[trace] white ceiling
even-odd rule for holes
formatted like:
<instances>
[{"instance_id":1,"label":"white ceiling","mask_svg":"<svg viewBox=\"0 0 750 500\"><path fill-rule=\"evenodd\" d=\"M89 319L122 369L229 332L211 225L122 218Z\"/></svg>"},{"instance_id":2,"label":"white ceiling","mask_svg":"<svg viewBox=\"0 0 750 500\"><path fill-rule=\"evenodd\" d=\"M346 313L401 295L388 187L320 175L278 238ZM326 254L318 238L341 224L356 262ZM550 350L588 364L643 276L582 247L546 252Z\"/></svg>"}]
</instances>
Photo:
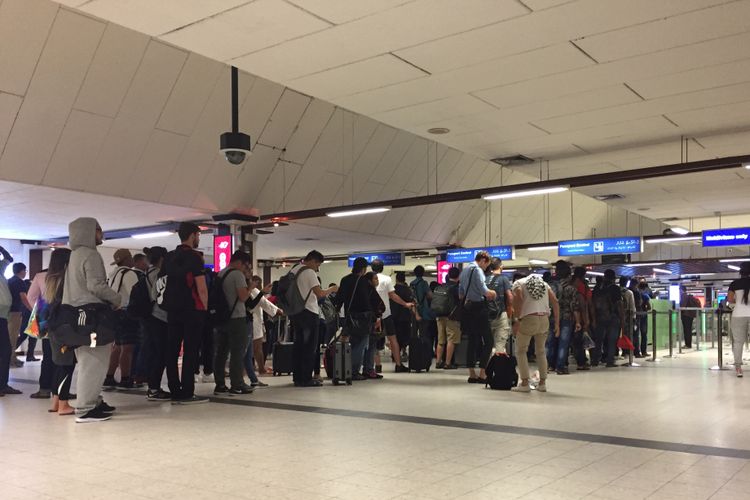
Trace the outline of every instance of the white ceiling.
<instances>
[{"instance_id":1,"label":"white ceiling","mask_svg":"<svg viewBox=\"0 0 750 500\"><path fill-rule=\"evenodd\" d=\"M426 137L430 127L448 127L452 132L439 138L441 143L485 159L519 153L551 161L550 176L569 175L678 162L680 135L697 138L693 159L746 153L750 114L750 0L659 0L465 0L457 13L456 3L448 0L393 0L374 2L363 0L212 0L208 1L66 0L61 3L148 34L175 45L226 63L403 130ZM746 211L748 207L728 200L740 198L748 183L732 183L733 194L711 207L726 212ZM668 210L679 208L690 193L658 199ZM689 210L693 216L709 215L703 203Z\"/></svg>"}]
</instances>

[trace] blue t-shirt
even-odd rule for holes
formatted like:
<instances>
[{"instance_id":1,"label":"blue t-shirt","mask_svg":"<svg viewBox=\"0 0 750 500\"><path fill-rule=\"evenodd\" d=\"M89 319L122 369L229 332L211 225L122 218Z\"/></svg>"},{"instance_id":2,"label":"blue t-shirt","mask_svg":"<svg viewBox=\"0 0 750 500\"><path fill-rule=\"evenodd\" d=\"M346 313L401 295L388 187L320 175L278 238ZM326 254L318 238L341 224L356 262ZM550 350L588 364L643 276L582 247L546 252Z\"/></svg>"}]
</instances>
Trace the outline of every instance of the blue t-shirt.
<instances>
[{"instance_id":1,"label":"blue t-shirt","mask_svg":"<svg viewBox=\"0 0 750 500\"><path fill-rule=\"evenodd\" d=\"M459 285L459 293L462 297L466 297L466 300L470 302L480 302L485 300L485 295L489 290L485 283L486 278L483 270L476 264L472 263L461 271Z\"/></svg>"},{"instance_id":2,"label":"blue t-shirt","mask_svg":"<svg viewBox=\"0 0 750 500\"><path fill-rule=\"evenodd\" d=\"M427 296L430 290L429 285L423 278L417 278L410 283L416 299L419 313L423 320L432 320L436 319L435 314L431 311L429 300Z\"/></svg>"}]
</instances>

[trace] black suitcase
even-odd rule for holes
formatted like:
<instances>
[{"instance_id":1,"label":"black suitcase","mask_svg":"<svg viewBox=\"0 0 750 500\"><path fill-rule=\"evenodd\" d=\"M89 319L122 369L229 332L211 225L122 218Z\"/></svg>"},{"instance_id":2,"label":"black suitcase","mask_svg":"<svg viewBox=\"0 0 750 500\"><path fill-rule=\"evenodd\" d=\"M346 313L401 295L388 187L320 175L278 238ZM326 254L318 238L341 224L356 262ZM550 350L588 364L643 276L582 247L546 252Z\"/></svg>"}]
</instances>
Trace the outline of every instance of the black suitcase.
<instances>
[{"instance_id":1,"label":"black suitcase","mask_svg":"<svg viewBox=\"0 0 750 500\"><path fill-rule=\"evenodd\" d=\"M409 342L409 370L419 372L424 371L429 372L432 363L433 355L433 344L431 339L427 336L422 334L415 321L412 321L412 333Z\"/></svg>"},{"instance_id":2,"label":"black suitcase","mask_svg":"<svg viewBox=\"0 0 750 500\"><path fill-rule=\"evenodd\" d=\"M324 365L326 372L328 378L332 379L333 385L339 385L340 382L344 382L348 385L352 385L352 375L351 344L348 342L342 342L339 340L341 335L338 332L326 348L324 356Z\"/></svg>"},{"instance_id":3,"label":"black suitcase","mask_svg":"<svg viewBox=\"0 0 750 500\"><path fill-rule=\"evenodd\" d=\"M286 341L286 335L282 335L282 325L286 327L284 320L278 321L277 339L273 346L272 354L273 372L274 377L284 374L292 374L293 370L293 351L294 343Z\"/></svg>"}]
</instances>

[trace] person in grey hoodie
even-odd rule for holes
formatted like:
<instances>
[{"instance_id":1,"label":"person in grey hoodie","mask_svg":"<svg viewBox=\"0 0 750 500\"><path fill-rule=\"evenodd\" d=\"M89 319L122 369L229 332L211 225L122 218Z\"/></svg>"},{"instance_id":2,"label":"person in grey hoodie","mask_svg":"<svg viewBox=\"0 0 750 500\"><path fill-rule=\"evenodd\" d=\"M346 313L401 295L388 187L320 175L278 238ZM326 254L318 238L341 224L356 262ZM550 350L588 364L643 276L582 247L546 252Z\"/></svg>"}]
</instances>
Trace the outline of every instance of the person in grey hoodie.
<instances>
[{"instance_id":1,"label":"person in grey hoodie","mask_svg":"<svg viewBox=\"0 0 750 500\"><path fill-rule=\"evenodd\" d=\"M81 217L69 224L69 245L72 251L64 282L62 303L76 307L91 304L109 304L115 309L120 308L121 296L108 285L103 259L95 247L103 243L103 231L95 218ZM110 419L114 408L104 403L100 396L103 382L107 371L111 345L97 345L96 347L80 346L75 350L78 363L78 374L76 407L77 423L96 422Z\"/></svg>"}]
</instances>

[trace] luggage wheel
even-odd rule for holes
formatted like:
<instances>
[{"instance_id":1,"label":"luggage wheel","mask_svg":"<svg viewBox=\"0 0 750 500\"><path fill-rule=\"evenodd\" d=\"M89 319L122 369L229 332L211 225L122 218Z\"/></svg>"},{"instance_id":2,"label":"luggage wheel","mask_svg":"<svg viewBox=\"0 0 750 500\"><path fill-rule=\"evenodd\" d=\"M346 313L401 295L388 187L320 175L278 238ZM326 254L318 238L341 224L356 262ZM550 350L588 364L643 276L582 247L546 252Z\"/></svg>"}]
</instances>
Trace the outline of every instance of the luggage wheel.
<instances>
[{"instance_id":1,"label":"luggage wheel","mask_svg":"<svg viewBox=\"0 0 750 500\"><path fill-rule=\"evenodd\" d=\"M346 382L347 385L352 385L352 379L347 379Z\"/></svg>"},{"instance_id":2,"label":"luggage wheel","mask_svg":"<svg viewBox=\"0 0 750 500\"><path fill-rule=\"evenodd\" d=\"M332 384L336 386L339 385L339 380L335 378L332 380Z\"/></svg>"}]
</instances>

